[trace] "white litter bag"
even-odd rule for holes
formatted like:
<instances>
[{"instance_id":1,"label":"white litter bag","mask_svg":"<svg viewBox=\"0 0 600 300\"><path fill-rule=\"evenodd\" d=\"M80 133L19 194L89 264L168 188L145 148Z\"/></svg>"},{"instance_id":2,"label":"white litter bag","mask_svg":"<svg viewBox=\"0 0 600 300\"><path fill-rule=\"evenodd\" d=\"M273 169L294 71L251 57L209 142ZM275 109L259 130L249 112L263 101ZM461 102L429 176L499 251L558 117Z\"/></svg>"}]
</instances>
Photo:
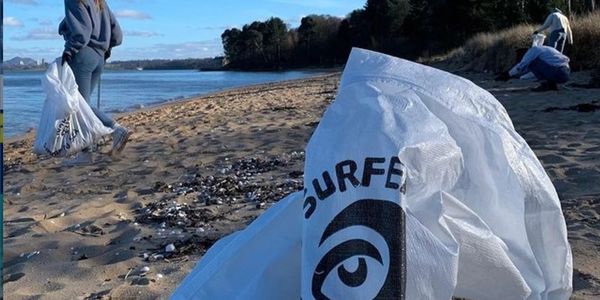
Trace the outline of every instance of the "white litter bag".
<instances>
[{"instance_id":1,"label":"white litter bag","mask_svg":"<svg viewBox=\"0 0 600 300\"><path fill-rule=\"evenodd\" d=\"M543 46L546 36L543 34L537 33L532 36L532 47L537 46Z\"/></svg>"},{"instance_id":2,"label":"white litter bag","mask_svg":"<svg viewBox=\"0 0 600 300\"><path fill-rule=\"evenodd\" d=\"M294 194L268 211L246 229L219 243L193 271L173 295L173 299L391 299L450 299L454 296L470 299L568 299L571 293L572 259L558 197L552 184L533 152L515 130L505 110L493 96L469 81L448 73L404 60L364 50L354 49L344 71L336 100L326 112L307 147L305 169L305 191L303 195Z\"/></svg>"},{"instance_id":3,"label":"white litter bag","mask_svg":"<svg viewBox=\"0 0 600 300\"><path fill-rule=\"evenodd\" d=\"M83 97L79 92L72 70L67 64L62 65L60 57L48 66L48 70L42 80L42 85L46 94L46 98L42 112L42 116L36 134L34 153L58 156L68 156L94 144L103 136L112 133L112 129L104 126L94 113Z\"/></svg>"},{"instance_id":4,"label":"white litter bag","mask_svg":"<svg viewBox=\"0 0 600 300\"><path fill-rule=\"evenodd\" d=\"M302 206L302 193L296 192L281 200L262 215L244 230L221 239L214 245L209 250L193 271L182 283L170 299L286 299L293 295L300 295L300 261L302 222L301 212Z\"/></svg>"},{"instance_id":5,"label":"white litter bag","mask_svg":"<svg viewBox=\"0 0 600 300\"><path fill-rule=\"evenodd\" d=\"M537 33L532 36L532 45L531 47L539 46L543 46L546 36L543 34ZM530 72L528 72L520 77L519 79L522 80L535 80L536 78L534 74Z\"/></svg>"}]
</instances>

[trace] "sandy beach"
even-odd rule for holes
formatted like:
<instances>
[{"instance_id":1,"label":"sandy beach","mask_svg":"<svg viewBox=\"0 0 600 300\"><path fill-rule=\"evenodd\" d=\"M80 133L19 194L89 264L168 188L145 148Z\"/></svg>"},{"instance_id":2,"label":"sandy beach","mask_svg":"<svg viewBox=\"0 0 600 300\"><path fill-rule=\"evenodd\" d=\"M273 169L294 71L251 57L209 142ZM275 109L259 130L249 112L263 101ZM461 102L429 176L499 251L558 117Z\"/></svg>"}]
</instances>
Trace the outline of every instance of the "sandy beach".
<instances>
[{"instance_id":1,"label":"sandy beach","mask_svg":"<svg viewBox=\"0 0 600 300\"><path fill-rule=\"evenodd\" d=\"M58 158L40 157L32 154L33 132L7 141L4 147L4 295L6 299L166 299L218 238L243 228L283 196L303 188L304 148L324 110L335 97L340 74L333 73L311 78L235 89L182 102L159 106L119 116L117 121L135 131L123 153L117 157L109 157L110 140L95 153L93 164L73 166ZM574 257L574 299L597 299L600 295L600 117L600 90L568 86L558 92L533 93L529 89L537 84L532 82L494 82L492 74L462 73L465 77L491 92L506 108L518 132L524 137L541 161L560 195ZM573 82L584 83L589 79L589 73L576 73Z\"/></svg>"}]
</instances>

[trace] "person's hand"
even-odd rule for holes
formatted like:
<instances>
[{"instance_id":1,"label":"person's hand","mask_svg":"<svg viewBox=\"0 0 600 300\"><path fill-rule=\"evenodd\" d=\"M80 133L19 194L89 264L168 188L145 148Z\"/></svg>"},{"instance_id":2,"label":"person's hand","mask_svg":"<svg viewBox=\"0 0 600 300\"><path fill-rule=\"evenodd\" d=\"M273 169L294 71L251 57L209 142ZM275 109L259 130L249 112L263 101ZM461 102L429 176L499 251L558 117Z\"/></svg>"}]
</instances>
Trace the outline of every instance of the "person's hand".
<instances>
[{"instance_id":1,"label":"person's hand","mask_svg":"<svg viewBox=\"0 0 600 300\"><path fill-rule=\"evenodd\" d=\"M511 78L508 72L507 71L500 73L495 79L495 81L507 81Z\"/></svg>"},{"instance_id":2,"label":"person's hand","mask_svg":"<svg viewBox=\"0 0 600 300\"><path fill-rule=\"evenodd\" d=\"M72 59L72 57L70 53L68 52L63 52L61 63L63 66L66 63L70 63Z\"/></svg>"},{"instance_id":3,"label":"person's hand","mask_svg":"<svg viewBox=\"0 0 600 300\"><path fill-rule=\"evenodd\" d=\"M110 58L111 54L111 49L109 49L105 52L104 57L105 62Z\"/></svg>"}]
</instances>

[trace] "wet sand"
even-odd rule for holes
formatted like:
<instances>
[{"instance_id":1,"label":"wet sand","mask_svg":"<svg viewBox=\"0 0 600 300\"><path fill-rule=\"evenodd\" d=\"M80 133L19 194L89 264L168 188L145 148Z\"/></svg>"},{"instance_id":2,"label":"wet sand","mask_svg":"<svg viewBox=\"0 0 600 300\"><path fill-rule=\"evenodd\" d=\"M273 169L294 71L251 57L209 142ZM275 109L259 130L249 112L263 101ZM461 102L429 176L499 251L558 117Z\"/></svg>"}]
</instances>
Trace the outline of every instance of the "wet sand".
<instances>
[{"instance_id":1,"label":"wet sand","mask_svg":"<svg viewBox=\"0 0 600 300\"><path fill-rule=\"evenodd\" d=\"M218 238L244 227L284 195L302 188L304 148L326 107L334 99L339 81L339 72L314 78L235 89L179 103L174 103L119 116L118 121L136 131L120 157L109 157L110 140L94 156L94 164L71 166L58 158L38 157L31 154L32 133L5 143L4 258L4 297L10 299L166 299L195 265L202 255ZM590 111L600 104L600 90L569 87L559 92L532 93L528 90L536 83L520 82L497 83L487 74L461 74L493 93L507 109L517 129L539 157L559 192L568 226L574 257L574 299L595 299L600 293L600 143L600 111ZM589 74L576 74L575 82L584 82Z\"/></svg>"}]
</instances>

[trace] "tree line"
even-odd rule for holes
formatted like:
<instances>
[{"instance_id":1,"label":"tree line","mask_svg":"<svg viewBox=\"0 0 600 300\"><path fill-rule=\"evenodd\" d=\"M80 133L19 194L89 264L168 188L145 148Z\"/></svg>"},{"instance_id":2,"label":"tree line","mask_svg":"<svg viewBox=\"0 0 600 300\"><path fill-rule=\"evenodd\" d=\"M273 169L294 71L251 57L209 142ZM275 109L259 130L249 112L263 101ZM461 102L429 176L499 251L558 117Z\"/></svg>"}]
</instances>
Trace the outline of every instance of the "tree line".
<instances>
[{"instance_id":1,"label":"tree line","mask_svg":"<svg viewBox=\"0 0 600 300\"><path fill-rule=\"evenodd\" d=\"M476 33L494 31L525 22L534 23L542 23L552 8L557 7L568 13L582 13L598 7L599 0L491 0L487 1L473 0L368 0L364 6L351 12L344 18L340 18L326 15L310 15L302 18L299 27L291 29L281 18L273 17L265 21L257 21L244 25L241 29L235 28L227 29L221 35L227 67L233 69L275 69L316 66L321 67L337 65L345 62L352 47L360 47L411 59L421 56L442 53L460 45Z\"/></svg>"}]
</instances>

